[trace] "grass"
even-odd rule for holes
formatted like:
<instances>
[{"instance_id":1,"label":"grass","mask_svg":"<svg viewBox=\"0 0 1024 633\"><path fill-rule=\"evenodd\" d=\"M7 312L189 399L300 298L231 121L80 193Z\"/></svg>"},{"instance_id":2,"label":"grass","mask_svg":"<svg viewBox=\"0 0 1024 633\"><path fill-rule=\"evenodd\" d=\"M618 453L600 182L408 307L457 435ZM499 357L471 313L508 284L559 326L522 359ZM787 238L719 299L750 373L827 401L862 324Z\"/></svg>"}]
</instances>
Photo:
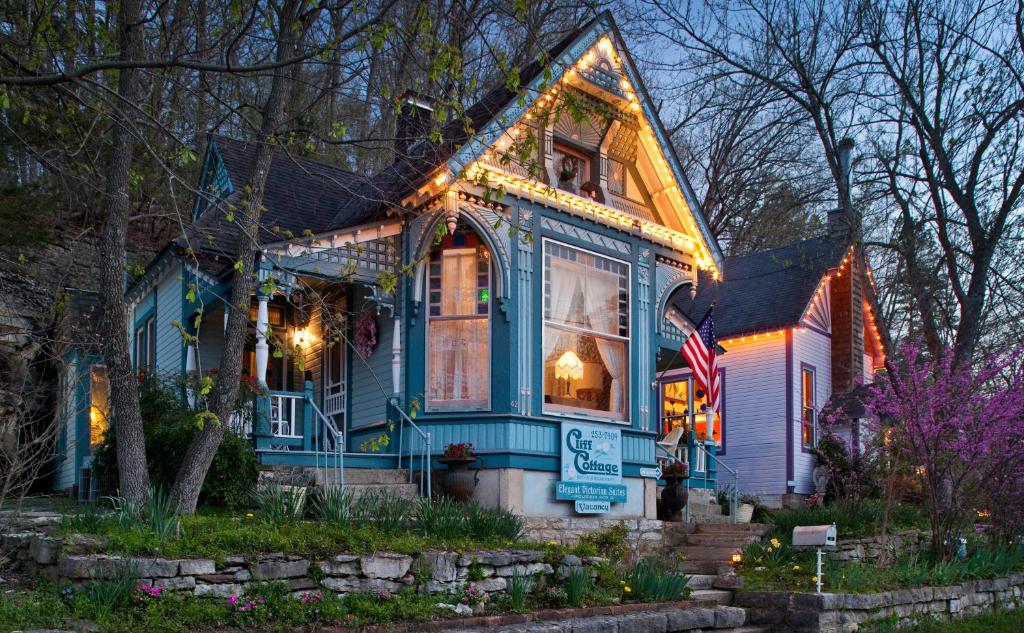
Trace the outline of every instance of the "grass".
<instances>
[{"instance_id":1,"label":"grass","mask_svg":"<svg viewBox=\"0 0 1024 633\"><path fill-rule=\"evenodd\" d=\"M823 506L816 506L809 508L785 509L770 512L770 519L773 525L773 533L784 542L791 542L793 528L802 525L813 525L836 524L839 538L844 539L871 537L878 533L883 512L883 504L881 500L867 499L859 502L840 501ZM925 530L929 528L927 519L916 506L896 503L890 509L888 524L889 532L901 531L914 529Z\"/></svg>"},{"instance_id":2,"label":"grass","mask_svg":"<svg viewBox=\"0 0 1024 633\"><path fill-rule=\"evenodd\" d=\"M936 563L924 552L917 550L905 551L889 566L880 568L873 563L825 561L823 591L839 593L871 593L896 589L929 585L950 585L969 580L998 577L1017 571L1024 571L1024 547L1016 546L993 547L978 541L972 541L968 548L969 553L966 558ZM795 552L786 544L777 540L767 543L755 543L746 547L743 554L744 566L741 571L745 579L745 588L752 590L813 591L815 584L815 552Z\"/></svg>"}]
</instances>

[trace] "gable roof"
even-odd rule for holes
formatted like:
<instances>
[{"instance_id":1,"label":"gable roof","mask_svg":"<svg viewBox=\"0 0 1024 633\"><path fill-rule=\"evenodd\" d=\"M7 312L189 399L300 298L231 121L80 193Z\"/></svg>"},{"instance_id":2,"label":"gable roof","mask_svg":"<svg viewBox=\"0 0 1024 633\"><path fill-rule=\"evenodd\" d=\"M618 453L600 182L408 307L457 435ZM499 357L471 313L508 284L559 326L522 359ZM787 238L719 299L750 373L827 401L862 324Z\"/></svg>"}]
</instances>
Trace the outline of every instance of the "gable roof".
<instances>
[{"instance_id":1,"label":"gable roof","mask_svg":"<svg viewBox=\"0 0 1024 633\"><path fill-rule=\"evenodd\" d=\"M796 242L782 247L740 257L725 258L723 280L716 282L705 272L701 271L697 295L692 301L687 292L680 292L673 302L674 307L694 323L698 323L714 302L715 306L714 321L717 334L720 338L774 330L798 325L823 276L832 268L840 265L849 247L849 243L822 236Z\"/></svg>"},{"instance_id":2,"label":"gable roof","mask_svg":"<svg viewBox=\"0 0 1024 633\"><path fill-rule=\"evenodd\" d=\"M334 166L290 154L280 148L275 147L265 189L260 239L262 243L283 241L285 231L300 236L304 231L321 232L334 228L337 219L349 205L354 193L367 179ZM256 142L238 140L219 135L210 135L209 152L213 160L208 160L208 167L219 169L218 161L223 164L223 174L216 174L215 179L226 179L229 193L220 204L208 204L188 232L188 239L178 238L179 246L189 245L199 254L234 256L237 242L237 224L227 219L228 205L239 202L253 170L258 146ZM370 209L361 209L344 216L345 226L352 226L373 221L383 216Z\"/></svg>"}]
</instances>

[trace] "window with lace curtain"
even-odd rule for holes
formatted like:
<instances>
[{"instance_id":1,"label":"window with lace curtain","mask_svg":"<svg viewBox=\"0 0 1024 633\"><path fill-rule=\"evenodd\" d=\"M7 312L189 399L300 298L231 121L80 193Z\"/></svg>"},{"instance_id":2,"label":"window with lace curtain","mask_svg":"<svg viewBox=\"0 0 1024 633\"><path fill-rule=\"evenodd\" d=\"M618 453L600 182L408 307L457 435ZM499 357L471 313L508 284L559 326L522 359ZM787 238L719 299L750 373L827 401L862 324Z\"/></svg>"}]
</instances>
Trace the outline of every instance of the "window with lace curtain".
<instances>
[{"instance_id":1,"label":"window with lace curtain","mask_svg":"<svg viewBox=\"0 0 1024 633\"><path fill-rule=\"evenodd\" d=\"M628 419L629 264L546 239L544 245L544 315L543 338L544 378L544 408L547 413L579 413L620 420Z\"/></svg>"},{"instance_id":2,"label":"window with lace curtain","mask_svg":"<svg viewBox=\"0 0 1024 633\"><path fill-rule=\"evenodd\" d=\"M450 407L484 409L489 407L490 349L490 253L473 232L459 229L454 235L446 235L429 256L427 281L428 307L427 321L426 406L431 409Z\"/></svg>"}]
</instances>

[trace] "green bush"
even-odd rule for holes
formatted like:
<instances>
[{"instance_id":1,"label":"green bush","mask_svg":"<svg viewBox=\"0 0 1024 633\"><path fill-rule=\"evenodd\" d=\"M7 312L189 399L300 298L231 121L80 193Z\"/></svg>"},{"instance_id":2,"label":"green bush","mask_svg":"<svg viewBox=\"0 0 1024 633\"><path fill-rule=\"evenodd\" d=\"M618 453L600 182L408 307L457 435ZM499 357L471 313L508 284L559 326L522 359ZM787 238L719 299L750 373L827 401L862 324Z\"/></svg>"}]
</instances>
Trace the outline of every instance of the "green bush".
<instances>
[{"instance_id":1,"label":"green bush","mask_svg":"<svg viewBox=\"0 0 1024 633\"><path fill-rule=\"evenodd\" d=\"M642 560L624 577L625 587L631 589L625 594L628 598L644 602L652 602L672 600L688 597L690 590L688 584L690 579L688 575L667 570L664 565L659 559L651 557Z\"/></svg>"},{"instance_id":2,"label":"green bush","mask_svg":"<svg viewBox=\"0 0 1024 633\"><path fill-rule=\"evenodd\" d=\"M197 428L196 412L189 410L182 395L182 382L149 374L139 386L140 403L150 481L155 488L171 489L185 453ZM257 458L250 441L229 429L224 436L208 472L201 491L200 502L209 506L230 509L246 508L257 477ZM94 454L92 464L98 485L104 492L114 494L118 489L116 433L108 432Z\"/></svg>"},{"instance_id":3,"label":"green bush","mask_svg":"<svg viewBox=\"0 0 1024 633\"><path fill-rule=\"evenodd\" d=\"M577 555L586 556L595 556L599 555L617 561L625 560L629 552L627 541L629 532L627 528L620 524L601 531L589 533L583 536L576 548Z\"/></svg>"},{"instance_id":4,"label":"green bush","mask_svg":"<svg viewBox=\"0 0 1024 633\"><path fill-rule=\"evenodd\" d=\"M353 504L354 500L351 491L333 486L321 488L312 502L313 514L318 520L340 526L346 526L350 524L353 518Z\"/></svg>"},{"instance_id":5,"label":"green bush","mask_svg":"<svg viewBox=\"0 0 1024 633\"><path fill-rule=\"evenodd\" d=\"M581 606L591 591L592 587L592 580L588 570L583 567L574 567L569 572L565 580L564 586L568 603L573 606Z\"/></svg>"},{"instance_id":6,"label":"green bush","mask_svg":"<svg viewBox=\"0 0 1024 633\"><path fill-rule=\"evenodd\" d=\"M511 609L517 612L521 612L526 610L526 600L533 586L533 578L528 575L522 573L516 569L507 580L507 591Z\"/></svg>"},{"instance_id":7,"label":"green bush","mask_svg":"<svg viewBox=\"0 0 1024 633\"><path fill-rule=\"evenodd\" d=\"M878 533L883 512L883 501L874 499L868 499L857 502L843 500L822 506L777 510L771 514L774 535L786 542L791 542L793 528L802 525L819 525L836 523L838 536L840 539L869 537ZM911 529L927 529L927 520L916 506L905 504L894 503L890 509L888 524L888 531L895 531Z\"/></svg>"},{"instance_id":8,"label":"green bush","mask_svg":"<svg viewBox=\"0 0 1024 633\"><path fill-rule=\"evenodd\" d=\"M305 514L306 490L301 488L287 487L274 483L258 486L252 493L254 505L258 508L261 518L270 524L277 527L301 521Z\"/></svg>"}]
</instances>

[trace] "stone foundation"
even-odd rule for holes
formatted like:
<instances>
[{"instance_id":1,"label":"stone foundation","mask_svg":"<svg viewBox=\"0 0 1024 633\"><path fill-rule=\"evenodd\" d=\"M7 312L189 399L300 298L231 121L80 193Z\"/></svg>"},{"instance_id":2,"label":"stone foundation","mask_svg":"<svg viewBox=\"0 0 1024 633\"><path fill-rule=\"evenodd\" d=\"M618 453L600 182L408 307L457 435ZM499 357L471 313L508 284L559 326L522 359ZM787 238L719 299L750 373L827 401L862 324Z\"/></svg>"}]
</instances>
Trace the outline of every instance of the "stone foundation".
<instances>
[{"instance_id":1,"label":"stone foundation","mask_svg":"<svg viewBox=\"0 0 1024 633\"><path fill-rule=\"evenodd\" d=\"M750 624L769 626L774 633L846 633L858 630L862 624L883 620L894 620L898 626L907 626L924 617L945 621L997 609L1012 609L1021 605L1024 575L1019 573L996 579L970 581L950 586L912 588L872 594L845 594L742 591L737 594L735 604L746 609Z\"/></svg>"},{"instance_id":2,"label":"stone foundation","mask_svg":"<svg viewBox=\"0 0 1024 633\"><path fill-rule=\"evenodd\" d=\"M627 543L634 556L654 553L660 549L664 540L664 522L653 519L566 517L524 517L524 538L545 542L554 541L563 545L572 545L579 542L586 535L603 531L616 526L623 526L628 530Z\"/></svg>"}]
</instances>

